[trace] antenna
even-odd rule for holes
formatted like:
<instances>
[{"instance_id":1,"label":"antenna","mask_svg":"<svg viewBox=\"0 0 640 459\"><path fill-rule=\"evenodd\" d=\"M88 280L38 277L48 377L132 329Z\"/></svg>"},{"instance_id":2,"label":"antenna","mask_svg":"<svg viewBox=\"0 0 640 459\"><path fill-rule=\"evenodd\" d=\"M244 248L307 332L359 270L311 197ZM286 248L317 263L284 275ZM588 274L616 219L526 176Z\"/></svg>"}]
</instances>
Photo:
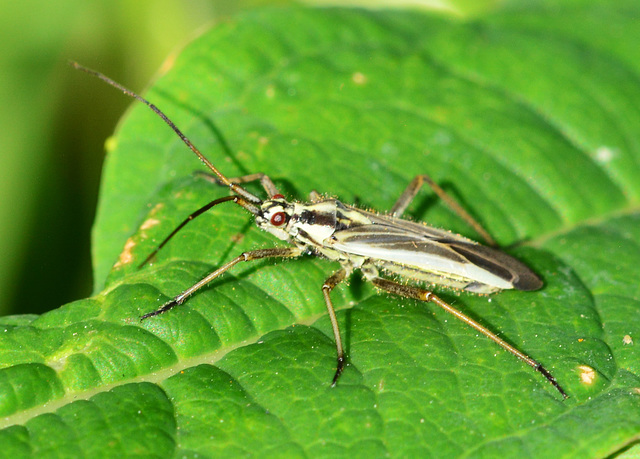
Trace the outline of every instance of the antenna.
<instances>
[{"instance_id":1,"label":"antenna","mask_svg":"<svg viewBox=\"0 0 640 459\"><path fill-rule=\"evenodd\" d=\"M132 91L103 74L97 71L90 69L79 64L71 60L70 65L79 70L98 78L127 95L145 104L161 118L180 138L205 165L209 169L216 175L222 184L229 187L233 193L240 196L253 203L259 204L263 201L247 191L236 183L233 183L212 164L193 144L179 128L156 106L136 93Z\"/></svg>"}]
</instances>

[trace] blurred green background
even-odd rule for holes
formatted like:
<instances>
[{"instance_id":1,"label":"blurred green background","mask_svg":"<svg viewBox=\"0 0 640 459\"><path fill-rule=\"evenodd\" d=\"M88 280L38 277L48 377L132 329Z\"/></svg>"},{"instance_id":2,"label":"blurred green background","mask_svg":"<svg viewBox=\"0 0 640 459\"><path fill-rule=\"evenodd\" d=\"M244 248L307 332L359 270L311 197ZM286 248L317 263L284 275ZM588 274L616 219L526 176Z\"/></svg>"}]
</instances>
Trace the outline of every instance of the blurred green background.
<instances>
[{"instance_id":1,"label":"blurred green background","mask_svg":"<svg viewBox=\"0 0 640 459\"><path fill-rule=\"evenodd\" d=\"M221 15L230 14L236 2L149 0L128 1L122 0L61 0L54 2L28 0L21 2L2 2L0 9L0 108L0 118L3 134L0 138L0 314L23 313L39 313L91 294L90 229L94 218L105 139L112 133L119 118L131 101L97 81L68 67L67 61L75 60L104 72L135 90L142 91L167 56Z\"/></svg>"},{"instance_id":2,"label":"blurred green background","mask_svg":"<svg viewBox=\"0 0 640 459\"><path fill-rule=\"evenodd\" d=\"M66 62L73 60L101 71L136 91L142 92L164 60L202 30L239 10L263 5L293 3L287 0L187 0L128 0L60 0L56 2L26 0L0 3L0 118L3 134L0 140L0 315L43 312L91 294L90 231L94 217L105 141L113 132L117 122L131 101L105 85L69 67ZM468 12L493 6L497 0L458 0L453 2L430 0L352 0L352 6L407 6L445 10L454 2ZM310 0L305 3L338 5L346 2L326 0Z\"/></svg>"}]
</instances>

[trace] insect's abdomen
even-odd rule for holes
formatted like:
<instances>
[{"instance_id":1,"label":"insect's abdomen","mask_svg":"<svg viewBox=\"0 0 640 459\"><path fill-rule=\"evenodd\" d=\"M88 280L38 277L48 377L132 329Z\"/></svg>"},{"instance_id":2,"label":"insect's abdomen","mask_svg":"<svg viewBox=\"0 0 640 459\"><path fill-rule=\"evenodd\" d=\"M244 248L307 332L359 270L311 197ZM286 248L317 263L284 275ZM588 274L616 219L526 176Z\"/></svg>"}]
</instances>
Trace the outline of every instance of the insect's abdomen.
<instances>
[{"instance_id":1,"label":"insect's abdomen","mask_svg":"<svg viewBox=\"0 0 640 459\"><path fill-rule=\"evenodd\" d=\"M428 271L408 265L406 265L380 260L375 263L376 268L382 269L385 272L397 275L407 279L423 282L428 284L437 285L456 290L463 290L478 294L489 294L497 292L507 287L498 287L473 280L467 277L461 276L455 274L435 271Z\"/></svg>"}]
</instances>

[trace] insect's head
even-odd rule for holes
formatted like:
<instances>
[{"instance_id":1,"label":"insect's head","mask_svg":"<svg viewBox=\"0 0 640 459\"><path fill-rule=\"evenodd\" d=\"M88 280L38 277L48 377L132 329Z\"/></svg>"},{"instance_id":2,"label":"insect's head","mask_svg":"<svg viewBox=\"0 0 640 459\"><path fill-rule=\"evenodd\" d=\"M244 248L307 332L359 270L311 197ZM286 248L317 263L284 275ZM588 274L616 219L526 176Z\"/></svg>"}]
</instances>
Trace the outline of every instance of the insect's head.
<instances>
[{"instance_id":1,"label":"insect's head","mask_svg":"<svg viewBox=\"0 0 640 459\"><path fill-rule=\"evenodd\" d=\"M259 212L255 214L255 219L256 223L260 228L265 230L282 240L290 240L290 235L287 229L294 211L294 206L286 201L283 195L277 194L262 202Z\"/></svg>"}]
</instances>

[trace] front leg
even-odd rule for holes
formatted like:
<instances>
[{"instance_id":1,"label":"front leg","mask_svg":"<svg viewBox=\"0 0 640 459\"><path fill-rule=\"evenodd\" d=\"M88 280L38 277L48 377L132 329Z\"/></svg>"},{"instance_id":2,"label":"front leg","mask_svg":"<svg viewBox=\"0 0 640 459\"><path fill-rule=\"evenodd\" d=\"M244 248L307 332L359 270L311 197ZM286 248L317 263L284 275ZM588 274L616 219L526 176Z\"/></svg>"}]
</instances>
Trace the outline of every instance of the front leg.
<instances>
[{"instance_id":1,"label":"front leg","mask_svg":"<svg viewBox=\"0 0 640 459\"><path fill-rule=\"evenodd\" d=\"M164 304L156 310L143 315L140 319L141 321L146 319L163 313L174 307L183 303L189 297L201 288L240 262L244 262L266 258L289 258L301 256L302 250L296 247L277 248L263 249L245 252L229 262L209 274L180 294Z\"/></svg>"},{"instance_id":2,"label":"front leg","mask_svg":"<svg viewBox=\"0 0 640 459\"><path fill-rule=\"evenodd\" d=\"M229 182L233 184L238 184L247 183L259 180L262 186L269 196L270 197L280 194L269 176L263 173L255 173L239 177L229 178ZM196 171L194 175L201 177L210 182L220 186L226 186L217 176L203 171Z\"/></svg>"}]
</instances>

